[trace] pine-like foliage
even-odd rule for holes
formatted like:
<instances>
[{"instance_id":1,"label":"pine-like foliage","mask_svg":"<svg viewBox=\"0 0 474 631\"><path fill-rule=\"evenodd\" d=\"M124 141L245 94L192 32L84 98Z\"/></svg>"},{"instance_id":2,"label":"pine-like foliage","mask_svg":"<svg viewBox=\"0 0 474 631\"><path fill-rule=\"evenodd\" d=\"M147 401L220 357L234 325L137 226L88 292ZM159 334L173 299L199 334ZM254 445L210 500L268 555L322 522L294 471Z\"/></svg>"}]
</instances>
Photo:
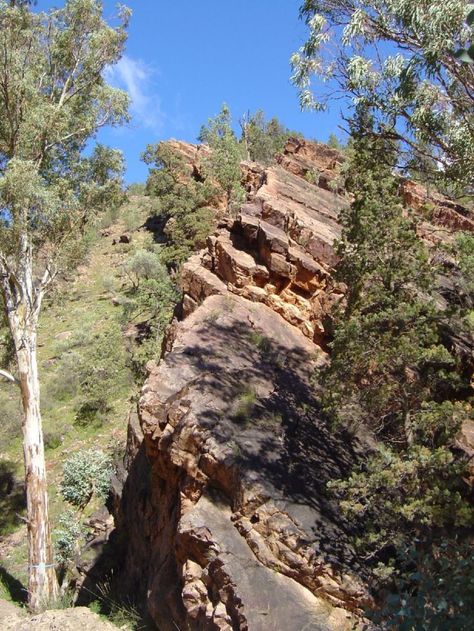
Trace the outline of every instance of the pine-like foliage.
<instances>
[{"instance_id":1,"label":"pine-like foliage","mask_svg":"<svg viewBox=\"0 0 474 631\"><path fill-rule=\"evenodd\" d=\"M258 162L265 165L271 164L274 159L276 154L281 153L284 149L285 144L290 136L297 136L296 132L292 132L283 125L275 117L267 121L263 110L258 110L252 115L249 113L241 119L240 124L242 132L241 141L244 147L247 159Z\"/></svg>"},{"instance_id":2,"label":"pine-like foliage","mask_svg":"<svg viewBox=\"0 0 474 631\"><path fill-rule=\"evenodd\" d=\"M341 258L337 270L338 279L347 285L346 302L337 315L330 367L323 376L325 407L336 422L351 427L363 427L377 437L379 447L349 479L333 484L347 513L363 519L366 533L365 541L375 559L382 550L402 548L407 541L427 530L448 528L455 525L468 525L473 511L465 500L466 486L462 479L464 463L456 460L451 450L452 441L468 412L466 404L454 401L458 383L455 360L440 342L438 334L440 317L431 294L434 283L434 276L423 244L416 235L414 221L403 209L397 194L398 182L392 171L397 156L393 147L375 133L369 114L361 110L352 125L352 154L347 172L347 186L353 197L353 203L340 214L343 229L337 252Z\"/></svg>"},{"instance_id":3,"label":"pine-like foliage","mask_svg":"<svg viewBox=\"0 0 474 631\"><path fill-rule=\"evenodd\" d=\"M170 146L165 143L159 143L155 145L149 145L143 156L145 162L152 165L147 183L147 193L153 198L155 205L155 213L163 218L165 225L164 231L167 238L167 242L160 255L161 260L169 267L175 268L185 261L192 252L198 250L204 246L207 237L211 231L214 213L209 206L214 194L214 188L207 182L201 182L193 179L184 162Z\"/></svg>"},{"instance_id":4,"label":"pine-like foliage","mask_svg":"<svg viewBox=\"0 0 474 631\"><path fill-rule=\"evenodd\" d=\"M425 248L415 233L414 219L404 213L398 193L398 183L391 170L396 158L393 148L375 134L364 131L371 123L363 111L353 125L353 142L352 157L346 175L346 186L354 197L352 204L341 213L342 237L338 245L340 260L336 277L347 286L346 303L337 325L333 348L331 371L327 376L330 393L328 403L339 420L368 425L385 440L406 446L412 442L414 417L419 413L423 402L432 399L435 391L446 386L447 374L454 361L438 340L438 315L430 295L434 279Z\"/></svg>"}]
</instances>

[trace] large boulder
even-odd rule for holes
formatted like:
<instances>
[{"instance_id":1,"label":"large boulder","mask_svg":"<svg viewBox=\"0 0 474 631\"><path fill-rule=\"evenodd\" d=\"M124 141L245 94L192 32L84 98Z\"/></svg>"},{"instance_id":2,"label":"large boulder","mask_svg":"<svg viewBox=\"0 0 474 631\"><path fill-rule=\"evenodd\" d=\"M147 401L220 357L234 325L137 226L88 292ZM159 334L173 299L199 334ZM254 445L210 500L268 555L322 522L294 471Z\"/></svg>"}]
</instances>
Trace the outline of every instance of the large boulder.
<instances>
[{"instance_id":1,"label":"large boulder","mask_svg":"<svg viewBox=\"0 0 474 631\"><path fill-rule=\"evenodd\" d=\"M210 296L176 328L172 349L158 365L152 365L138 407L143 444L134 446L137 462L149 462L149 471L144 481L143 464L129 474L124 496L130 533L124 578L130 590L146 589L149 611L161 629L251 629L255 631L275 628L337 630L350 629L352 615L369 599L349 536L351 529L325 491L327 480L346 474L355 458L354 450L335 437L318 415L310 381L313 370L325 362L325 354L311 341L267 306L229 294Z\"/></svg>"}]
</instances>

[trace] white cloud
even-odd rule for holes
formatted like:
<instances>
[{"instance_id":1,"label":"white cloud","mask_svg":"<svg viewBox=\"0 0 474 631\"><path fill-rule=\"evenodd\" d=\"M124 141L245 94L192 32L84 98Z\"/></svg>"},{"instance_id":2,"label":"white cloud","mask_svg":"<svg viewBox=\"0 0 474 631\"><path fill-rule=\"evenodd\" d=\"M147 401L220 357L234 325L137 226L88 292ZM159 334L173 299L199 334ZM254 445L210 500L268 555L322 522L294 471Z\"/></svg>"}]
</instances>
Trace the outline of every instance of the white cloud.
<instances>
[{"instance_id":1,"label":"white cloud","mask_svg":"<svg viewBox=\"0 0 474 631\"><path fill-rule=\"evenodd\" d=\"M161 103L158 94L153 92L153 77L156 73L140 60L136 60L124 55L116 65L106 70L106 80L112 84L127 91L130 96L131 102L131 113L133 117L132 124L134 123L147 128L157 133L161 132L164 121L164 115L161 109Z\"/></svg>"}]
</instances>

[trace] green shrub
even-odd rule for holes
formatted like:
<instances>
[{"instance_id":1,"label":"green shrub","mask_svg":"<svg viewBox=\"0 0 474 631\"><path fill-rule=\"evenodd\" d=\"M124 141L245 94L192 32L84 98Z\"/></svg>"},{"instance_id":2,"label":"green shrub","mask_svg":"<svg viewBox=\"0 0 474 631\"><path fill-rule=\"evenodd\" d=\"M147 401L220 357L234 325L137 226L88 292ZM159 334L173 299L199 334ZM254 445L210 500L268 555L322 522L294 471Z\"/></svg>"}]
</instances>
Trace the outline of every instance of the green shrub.
<instances>
[{"instance_id":1,"label":"green shrub","mask_svg":"<svg viewBox=\"0 0 474 631\"><path fill-rule=\"evenodd\" d=\"M199 140L207 144L212 150L208 156L203 160L204 173L209 180L217 185L220 195L224 197L227 211L234 213L245 200L245 191L241 183L242 177L241 165L242 155L242 148L232 129L231 122L231 116L229 108L224 104L219 114L215 118L209 119L208 124L203 126L200 131Z\"/></svg>"},{"instance_id":2,"label":"green shrub","mask_svg":"<svg viewBox=\"0 0 474 631\"><path fill-rule=\"evenodd\" d=\"M68 509L59 516L58 521L58 526L53 532L56 562L65 565L74 559L79 550L79 543L80 539L84 534L84 530L81 524L72 510Z\"/></svg>"},{"instance_id":3,"label":"green shrub","mask_svg":"<svg viewBox=\"0 0 474 631\"><path fill-rule=\"evenodd\" d=\"M457 282L458 290L463 307L471 310L474 306L474 235L466 232L461 232L456 235L455 245L453 249L457 259L460 275Z\"/></svg>"},{"instance_id":4,"label":"green shrub","mask_svg":"<svg viewBox=\"0 0 474 631\"><path fill-rule=\"evenodd\" d=\"M320 177L320 172L316 169L312 169L307 171L304 177L305 177L306 181L312 184L318 185Z\"/></svg>"},{"instance_id":5,"label":"green shrub","mask_svg":"<svg viewBox=\"0 0 474 631\"><path fill-rule=\"evenodd\" d=\"M253 345L255 345L262 355L268 354L271 350L271 340L262 333L258 331L252 331L250 335L250 340Z\"/></svg>"},{"instance_id":6,"label":"green shrub","mask_svg":"<svg viewBox=\"0 0 474 631\"><path fill-rule=\"evenodd\" d=\"M249 114L240 121L242 132L241 142L246 150L247 158L261 163L267 165L273 162L275 155L282 152L287 141L290 136L298 136L297 132L292 132L282 125L277 118L273 118L267 121L263 110L258 110L254 115Z\"/></svg>"},{"instance_id":7,"label":"green shrub","mask_svg":"<svg viewBox=\"0 0 474 631\"><path fill-rule=\"evenodd\" d=\"M327 145L331 148L339 151L343 153L346 148L346 147L338 138L334 133L331 133L328 138L327 143Z\"/></svg>"},{"instance_id":8,"label":"green shrub","mask_svg":"<svg viewBox=\"0 0 474 631\"><path fill-rule=\"evenodd\" d=\"M1 389L0 422L0 443L2 446L2 450L7 447L10 442L21 435L21 404L19 398L19 393L11 389L10 384Z\"/></svg>"},{"instance_id":9,"label":"green shrub","mask_svg":"<svg viewBox=\"0 0 474 631\"><path fill-rule=\"evenodd\" d=\"M246 388L238 398L236 404L234 414L234 418L239 421L244 422L248 422L254 411L257 401L257 396L254 390L250 388Z\"/></svg>"},{"instance_id":10,"label":"green shrub","mask_svg":"<svg viewBox=\"0 0 474 631\"><path fill-rule=\"evenodd\" d=\"M58 401L65 401L74 397L79 391L83 358L77 351L63 353L59 361L57 370L47 385L43 404L47 407L54 407Z\"/></svg>"},{"instance_id":11,"label":"green shrub","mask_svg":"<svg viewBox=\"0 0 474 631\"><path fill-rule=\"evenodd\" d=\"M148 146L143 156L145 162L152 165L147 182L147 191L150 196L150 209L152 214L162 217L166 225L164 231L168 242L161 250L160 258L169 268L177 268L191 253L204 247L207 237L213 229L214 211L208 207L215 193L213 186L208 181L195 181L183 159L165 143Z\"/></svg>"},{"instance_id":12,"label":"green shrub","mask_svg":"<svg viewBox=\"0 0 474 631\"><path fill-rule=\"evenodd\" d=\"M392 585L394 589L380 606L367 612L369 620L377 624L377 628L386 631L397 629L410 631L414 630L447 631L471 631L472 627L474 604L474 554L471 543L454 538L444 539L440 545L411 547L404 553L404 562L408 570L396 576Z\"/></svg>"},{"instance_id":13,"label":"green shrub","mask_svg":"<svg viewBox=\"0 0 474 631\"><path fill-rule=\"evenodd\" d=\"M278 412L273 411L266 414L262 420L262 424L266 427L278 428L282 426L284 422L284 418L282 414Z\"/></svg>"},{"instance_id":14,"label":"green shrub","mask_svg":"<svg viewBox=\"0 0 474 631\"><path fill-rule=\"evenodd\" d=\"M26 505L26 500L24 486L19 484L17 478L17 467L14 462L0 458L0 538L15 531L21 523L22 517L25 511Z\"/></svg>"},{"instance_id":15,"label":"green shrub","mask_svg":"<svg viewBox=\"0 0 474 631\"><path fill-rule=\"evenodd\" d=\"M113 206L110 208L101 215L99 222L99 226L102 230L108 228L116 222L118 218L119 214L119 206Z\"/></svg>"},{"instance_id":16,"label":"green shrub","mask_svg":"<svg viewBox=\"0 0 474 631\"><path fill-rule=\"evenodd\" d=\"M161 343L167 326L171 320L175 306L179 299L179 291L173 283L164 266L159 263L159 276L141 281L127 300L123 304L123 318L126 323L132 320L146 322L149 330L148 335L132 348L131 367L136 377L141 380L145 375L144 368L148 361L159 357L161 350Z\"/></svg>"},{"instance_id":17,"label":"green shrub","mask_svg":"<svg viewBox=\"0 0 474 631\"><path fill-rule=\"evenodd\" d=\"M131 353L131 367L136 378L139 383L143 383L143 380L147 377L146 364L150 361L159 359L161 352L161 344L162 336L161 331L157 330L144 340L134 346Z\"/></svg>"},{"instance_id":18,"label":"green shrub","mask_svg":"<svg viewBox=\"0 0 474 631\"><path fill-rule=\"evenodd\" d=\"M130 196L140 196L145 195L146 191L146 184L144 183L131 183L127 188L127 194Z\"/></svg>"},{"instance_id":19,"label":"green shrub","mask_svg":"<svg viewBox=\"0 0 474 631\"><path fill-rule=\"evenodd\" d=\"M139 249L134 252L127 260L124 265L124 270L126 274L130 279L134 288L138 287L141 280L147 280L161 278L166 275L166 271L158 256L154 252L143 249Z\"/></svg>"},{"instance_id":20,"label":"green shrub","mask_svg":"<svg viewBox=\"0 0 474 631\"><path fill-rule=\"evenodd\" d=\"M121 629L125 629L129 631L137 631L144 629L142 617L138 609L131 599L123 600L117 588L117 582L111 574L98 584L96 593L97 599L90 603L89 608L99 615L108 619L115 625Z\"/></svg>"},{"instance_id":21,"label":"green shrub","mask_svg":"<svg viewBox=\"0 0 474 631\"><path fill-rule=\"evenodd\" d=\"M93 337L92 333L82 328L80 328L72 332L70 336L63 340L58 341L56 348L58 355L76 349L81 349L91 344Z\"/></svg>"},{"instance_id":22,"label":"green shrub","mask_svg":"<svg viewBox=\"0 0 474 631\"><path fill-rule=\"evenodd\" d=\"M106 414L110 409L110 408L105 397L82 400L77 406L74 419L74 425L78 427L91 427L100 428L104 423Z\"/></svg>"},{"instance_id":23,"label":"green shrub","mask_svg":"<svg viewBox=\"0 0 474 631\"><path fill-rule=\"evenodd\" d=\"M115 277L110 275L106 275L102 277L101 282L103 289L108 293L113 294L116 292L117 284Z\"/></svg>"},{"instance_id":24,"label":"green shrub","mask_svg":"<svg viewBox=\"0 0 474 631\"><path fill-rule=\"evenodd\" d=\"M61 484L61 492L64 499L71 504L83 510L94 495L104 499L107 495L113 470L112 462L110 457L102 451L93 449L76 452L65 462L63 470L63 478Z\"/></svg>"},{"instance_id":25,"label":"green shrub","mask_svg":"<svg viewBox=\"0 0 474 631\"><path fill-rule=\"evenodd\" d=\"M122 217L125 227L127 231L131 231L135 230L140 227L143 222L143 213L134 205L128 205L124 212Z\"/></svg>"},{"instance_id":26,"label":"green shrub","mask_svg":"<svg viewBox=\"0 0 474 631\"><path fill-rule=\"evenodd\" d=\"M44 442L45 448L53 450L58 448L62 443L62 438L61 433L52 431L50 432L44 432Z\"/></svg>"},{"instance_id":27,"label":"green shrub","mask_svg":"<svg viewBox=\"0 0 474 631\"><path fill-rule=\"evenodd\" d=\"M91 338L91 343L83 351L79 369L80 375L79 391L81 396L80 401L76 409L76 424L87 425L88 421L95 422L103 421L103 415L110 409L115 398L124 386L130 384L130 373L127 367L127 357L121 330L117 322L112 321L108 323L107 329Z\"/></svg>"}]
</instances>

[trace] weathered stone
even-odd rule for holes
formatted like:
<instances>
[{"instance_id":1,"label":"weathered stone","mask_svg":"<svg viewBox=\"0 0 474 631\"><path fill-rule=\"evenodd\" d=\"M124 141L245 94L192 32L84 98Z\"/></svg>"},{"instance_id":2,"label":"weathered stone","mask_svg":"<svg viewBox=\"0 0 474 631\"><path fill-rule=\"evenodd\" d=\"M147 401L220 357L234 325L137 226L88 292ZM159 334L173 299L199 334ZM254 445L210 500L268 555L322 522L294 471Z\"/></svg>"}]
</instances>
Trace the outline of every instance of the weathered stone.
<instances>
[{"instance_id":1,"label":"weathered stone","mask_svg":"<svg viewBox=\"0 0 474 631\"><path fill-rule=\"evenodd\" d=\"M343 299L346 288L331 277L337 259L333 244L341 235L337 214L351 199L339 189L338 170L343 158L339 152L318 144L291 138L277 164L266 169L252 163L243 163L243 177L248 199L235 218L217 212L216 231L207 241L207 249L190 258L182 268L183 301L167 333L161 363L149 363L149 376L142 390L137 417L131 416L127 462L129 473L117 513L118 528L127 544L121 577L124 590L146 596L150 614L162 631L228 629L234 631L300 630L341 631L351 628L370 598L366 572L351 545L351 527L326 491L327 481L347 476L364 445L355 439L349 444L338 438L320 417L311 379L315 368L326 364L327 328L334 305ZM469 225L473 215L442 197L432 213L452 231ZM198 177L201 149L185 143L173 143L186 158L191 176ZM472 360L472 347L450 331L451 343L465 363ZM428 244L436 242L434 220L425 218L418 230ZM472 456L472 428L465 426L456 446ZM406 201L422 207L420 190L408 189Z\"/></svg>"},{"instance_id":2,"label":"weathered stone","mask_svg":"<svg viewBox=\"0 0 474 631\"><path fill-rule=\"evenodd\" d=\"M243 184L250 200L253 198L255 194L265 181L265 169L260 164L253 162L242 162L241 166L243 174Z\"/></svg>"},{"instance_id":3,"label":"weathered stone","mask_svg":"<svg viewBox=\"0 0 474 631\"><path fill-rule=\"evenodd\" d=\"M308 180L314 181L318 186L327 190L336 190L341 193L341 185L338 181L338 173L340 165L344 162L344 156L338 151L320 143L311 142L298 138L290 138L285 147L284 153L276 158L278 163L287 171L295 175Z\"/></svg>"},{"instance_id":4,"label":"weathered stone","mask_svg":"<svg viewBox=\"0 0 474 631\"><path fill-rule=\"evenodd\" d=\"M289 239L287 234L282 229L272 225L265 221L261 220L259 225L260 229L258 235L258 242L259 250L266 250L271 253L277 253L285 256L288 251L289 245Z\"/></svg>"},{"instance_id":5,"label":"weathered stone","mask_svg":"<svg viewBox=\"0 0 474 631\"><path fill-rule=\"evenodd\" d=\"M202 266L201 262L202 254L197 254L189 259L182 267L181 280L181 287L185 295L189 295L195 302L200 303L208 296L221 293L225 293L226 287L224 283L213 273Z\"/></svg>"},{"instance_id":6,"label":"weathered stone","mask_svg":"<svg viewBox=\"0 0 474 631\"><path fill-rule=\"evenodd\" d=\"M260 225L260 221L258 216L241 213L238 220L238 223L241 229L247 240L251 243L253 242L256 243L258 235Z\"/></svg>"},{"instance_id":7,"label":"weathered stone","mask_svg":"<svg viewBox=\"0 0 474 631\"><path fill-rule=\"evenodd\" d=\"M139 404L144 444L151 467L150 491L138 510L145 515L154 534L150 543L131 540L127 560L127 581L136 584L143 576L143 556L149 548L147 564L149 610L165 631L177 625L194 629L220 628L265 630L281 623L289 631L298 631L312 620L318 620L317 629L326 630L351 628L330 623L334 606L355 609L367 598L342 527L344 520L316 489L325 485L321 470L301 497L299 489L312 458L328 467L324 454L334 453L336 439L318 420L299 415L298 406L311 400L310 378L314 366L324 361L324 355L312 342L268 307L236 296L210 296L177 327L172 351L157 365L153 365ZM323 559L337 556L335 551L317 552L333 542L348 555L344 571ZM258 402L248 410L245 422L239 417L242 392L253 391ZM301 445L292 428L305 426L319 435ZM342 460L351 458L346 446L336 446L346 453L331 475L341 475ZM262 351L256 345L264 330L266 341ZM313 448L321 450L321 455L311 454Z\"/></svg>"},{"instance_id":8,"label":"weathered stone","mask_svg":"<svg viewBox=\"0 0 474 631\"><path fill-rule=\"evenodd\" d=\"M428 192L425 186L410 180L407 180L402 183L402 197L405 205L416 211L420 212L424 210L424 216L428 215L428 221L436 225L440 225L453 232L462 230L463 231L474 232L474 213L470 210L436 192Z\"/></svg>"},{"instance_id":9,"label":"weathered stone","mask_svg":"<svg viewBox=\"0 0 474 631\"><path fill-rule=\"evenodd\" d=\"M245 251L237 249L232 243L229 237L222 235L217 240L215 245L216 257L216 271L220 278L238 287L242 287L257 279L261 282L269 278L268 272L263 266L259 265L253 257Z\"/></svg>"}]
</instances>

